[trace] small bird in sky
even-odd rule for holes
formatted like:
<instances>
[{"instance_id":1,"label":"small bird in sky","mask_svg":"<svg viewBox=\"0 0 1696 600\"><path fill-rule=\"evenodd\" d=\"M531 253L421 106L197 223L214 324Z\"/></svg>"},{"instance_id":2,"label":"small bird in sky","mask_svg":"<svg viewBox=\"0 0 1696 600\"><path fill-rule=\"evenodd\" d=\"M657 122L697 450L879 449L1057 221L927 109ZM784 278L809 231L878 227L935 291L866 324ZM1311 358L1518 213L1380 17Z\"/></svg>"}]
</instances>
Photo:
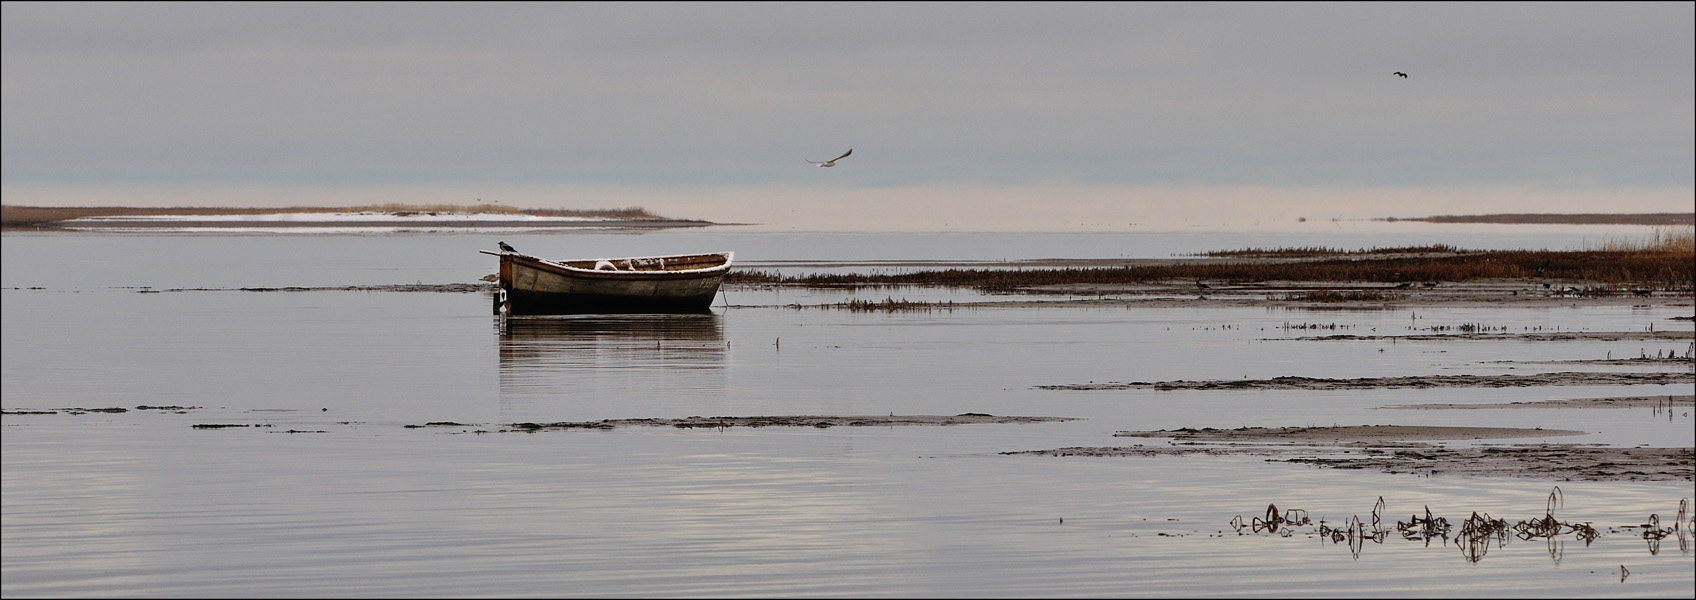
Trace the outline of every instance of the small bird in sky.
<instances>
[{"instance_id":1,"label":"small bird in sky","mask_svg":"<svg viewBox=\"0 0 1696 600\"><path fill-rule=\"evenodd\" d=\"M1404 78L1404 79L1409 77L1406 73L1398 71L1393 73L1395 75Z\"/></svg>"},{"instance_id":2,"label":"small bird in sky","mask_svg":"<svg viewBox=\"0 0 1696 600\"><path fill-rule=\"evenodd\" d=\"M501 250L505 252L517 252L512 246L508 244L503 241L499 241L498 245Z\"/></svg>"},{"instance_id":3,"label":"small bird in sky","mask_svg":"<svg viewBox=\"0 0 1696 600\"><path fill-rule=\"evenodd\" d=\"M828 161L820 162L807 160L807 162L814 164L819 167L833 167L837 161L850 155L854 150L850 149L842 155Z\"/></svg>"}]
</instances>

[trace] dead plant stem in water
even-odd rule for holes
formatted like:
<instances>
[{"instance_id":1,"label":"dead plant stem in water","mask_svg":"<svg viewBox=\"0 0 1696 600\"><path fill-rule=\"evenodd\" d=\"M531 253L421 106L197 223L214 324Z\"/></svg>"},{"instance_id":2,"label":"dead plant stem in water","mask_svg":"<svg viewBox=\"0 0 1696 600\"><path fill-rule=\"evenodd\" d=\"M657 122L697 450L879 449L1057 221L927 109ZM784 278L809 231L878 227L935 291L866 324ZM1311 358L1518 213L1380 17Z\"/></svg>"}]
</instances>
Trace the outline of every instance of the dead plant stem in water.
<instances>
[{"instance_id":1,"label":"dead plant stem in water","mask_svg":"<svg viewBox=\"0 0 1696 600\"><path fill-rule=\"evenodd\" d=\"M1570 536L1588 547L1603 534L1589 522L1562 521L1554 515L1564 503L1563 491L1556 485L1547 498L1543 516L1513 522L1474 511L1457 526L1452 526L1447 518L1433 515L1428 506L1405 521L1397 521L1394 528L1404 540L1423 542L1428 547L1434 540L1445 546L1452 542L1467 562L1480 562L1491 549L1504 547L1514 541L1544 540L1551 558L1558 563L1564 552L1563 536ZM1357 516L1350 516L1341 527L1333 527L1321 519L1316 533L1320 539L1337 544L1347 544L1352 556L1358 558L1367 541L1383 545L1390 531L1381 524L1386 505L1381 495L1370 514L1370 526ZM1689 510L1689 498L1679 500L1677 515L1672 526L1663 526L1658 514L1650 514L1647 523L1635 526L1618 526L1610 530L1640 530L1651 555L1658 554L1662 539L1676 538L1683 552L1689 551L1696 518ZM1240 514L1229 522L1238 535L1266 533L1290 538L1293 534L1290 528L1311 523L1304 510L1292 509L1280 512L1275 504L1269 504L1264 514L1245 521Z\"/></svg>"}]
</instances>

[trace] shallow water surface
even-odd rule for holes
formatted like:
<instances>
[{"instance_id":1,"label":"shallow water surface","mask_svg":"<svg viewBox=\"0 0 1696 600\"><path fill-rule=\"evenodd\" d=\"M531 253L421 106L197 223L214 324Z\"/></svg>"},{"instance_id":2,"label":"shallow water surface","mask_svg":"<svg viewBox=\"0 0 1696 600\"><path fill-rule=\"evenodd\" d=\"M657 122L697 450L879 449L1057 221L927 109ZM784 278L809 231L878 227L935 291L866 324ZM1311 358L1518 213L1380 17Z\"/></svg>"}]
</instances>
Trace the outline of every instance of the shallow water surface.
<instances>
[{"instance_id":1,"label":"shallow water surface","mask_svg":"<svg viewBox=\"0 0 1696 600\"><path fill-rule=\"evenodd\" d=\"M708 315L494 319L484 293L323 291L257 292L239 288L472 282L492 269L474 236L4 236L0 387L8 413L4 416L0 577L5 597L122 596L964 596L1680 596L1696 585L1691 549L1672 537L1653 547L1637 527L1653 513L1670 522L1690 482L1607 483L1467 478L1313 468L1247 456L1124 458L1003 455L1028 450L1166 442L1112 437L1116 431L1355 424L1481 425L1586 430L1586 436L1450 442L1696 446L1690 415L1639 409L1392 410L1388 406L1690 393L1690 386L1187 391L1039 389L1087 382L1530 373L1603 368L1579 362L1638 355L1642 342L1316 340L1317 334L1405 335L1435 326L1484 323L1514 331L1691 330L1687 307L1424 308L1414 311L1300 311L1234 307L974 307L895 313L831 309L843 293L735 289ZM1391 520L1431 511L1456 523L1475 511L1518 521L1542 516L1557 484L1563 501L1554 516L1603 530L1595 542L1510 539L1473 561L1454 545L1390 538L1355 549L1317 537L1317 525L1367 517L1382 496ZM510 424L699 416L965 414L1077 417L1068 422L953 426L573 429L521 433ZM562 234L507 239L516 246L580 246L561 255L645 254L741 247L767 260L817 260L822 250L803 235L695 232L636 235ZM1078 257L1106 256L1114 240L1098 236L961 237L956 247L927 236L836 235L825 247L880 249L841 259L926 257L984 260L1027 243L1031 257L1077 246ZM1231 519L1262 515L1269 504L1308 511L1317 523L1276 533L1233 530ZM1297 245L1249 239L1222 247Z\"/></svg>"}]
</instances>

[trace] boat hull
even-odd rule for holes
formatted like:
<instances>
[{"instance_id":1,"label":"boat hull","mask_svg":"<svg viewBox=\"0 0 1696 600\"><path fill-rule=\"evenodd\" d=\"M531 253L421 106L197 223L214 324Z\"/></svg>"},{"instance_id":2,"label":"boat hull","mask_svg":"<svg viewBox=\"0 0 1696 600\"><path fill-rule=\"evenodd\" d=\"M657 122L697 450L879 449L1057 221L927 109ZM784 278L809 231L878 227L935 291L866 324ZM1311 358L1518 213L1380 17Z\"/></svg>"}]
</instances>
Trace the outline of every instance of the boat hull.
<instances>
[{"instance_id":1,"label":"boat hull","mask_svg":"<svg viewBox=\"0 0 1696 600\"><path fill-rule=\"evenodd\" d=\"M511 315L682 313L708 313L730 266L732 254L728 252L708 254L559 261L552 261L512 252L487 253L501 257L495 311Z\"/></svg>"}]
</instances>

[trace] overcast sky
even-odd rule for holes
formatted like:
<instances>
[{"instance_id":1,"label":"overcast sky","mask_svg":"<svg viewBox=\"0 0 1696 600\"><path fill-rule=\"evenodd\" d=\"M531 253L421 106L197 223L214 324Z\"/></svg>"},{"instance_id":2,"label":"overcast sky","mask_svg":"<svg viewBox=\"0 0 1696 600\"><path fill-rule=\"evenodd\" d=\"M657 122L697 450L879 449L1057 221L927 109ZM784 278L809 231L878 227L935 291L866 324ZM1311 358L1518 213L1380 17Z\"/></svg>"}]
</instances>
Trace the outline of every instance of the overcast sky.
<instances>
[{"instance_id":1,"label":"overcast sky","mask_svg":"<svg viewBox=\"0 0 1696 600\"><path fill-rule=\"evenodd\" d=\"M822 229L1102 229L1490 212L1663 212L1692 210L1696 175L1696 3L1345 4L571 3L106 4L7 2L3 5L3 184L6 204L287 206L411 202L585 208L644 206L668 216ZM829 170L810 166L851 149L853 154Z\"/></svg>"}]
</instances>

